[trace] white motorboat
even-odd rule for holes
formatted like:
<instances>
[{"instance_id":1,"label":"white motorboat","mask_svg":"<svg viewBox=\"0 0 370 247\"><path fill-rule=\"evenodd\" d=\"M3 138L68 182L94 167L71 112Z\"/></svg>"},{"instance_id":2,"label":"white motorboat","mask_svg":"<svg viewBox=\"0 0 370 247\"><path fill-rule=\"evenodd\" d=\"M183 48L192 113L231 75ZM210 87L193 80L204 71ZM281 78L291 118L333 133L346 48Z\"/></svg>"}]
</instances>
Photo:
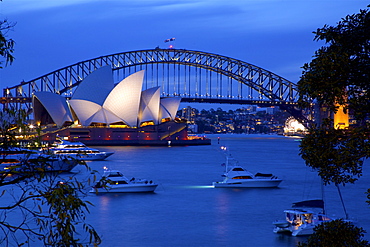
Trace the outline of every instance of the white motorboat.
<instances>
[{"instance_id":1,"label":"white motorboat","mask_svg":"<svg viewBox=\"0 0 370 247\"><path fill-rule=\"evenodd\" d=\"M6 170L13 166L17 166L17 171L23 168L18 166L20 166L26 162L32 166L32 168L41 168L48 172L68 172L72 170L78 164L77 160L67 157L56 157L46 154L41 153L37 151L23 148L13 147L8 149L0 149L0 170ZM27 169L26 165L24 168Z\"/></svg>"},{"instance_id":2,"label":"white motorboat","mask_svg":"<svg viewBox=\"0 0 370 247\"><path fill-rule=\"evenodd\" d=\"M52 154L59 156L67 156L75 159L87 161L101 160L105 160L108 157L115 153L113 152L106 152L100 151L97 149L91 148L80 142L72 142L64 140L60 140L56 145L55 147L51 147L48 151Z\"/></svg>"},{"instance_id":3,"label":"white motorboat","mask_svg":"<svg viewBox=\"0 0 370 247\"><path fill-rule=\"evenodd\" d=\"M281 221L277 221L273 222L274 227L273 232L276 233L289 233L293 236L298 236L309 235L313 234L315 227L323 222L327 222L333 220L333 219L324 214L324 204L323 200L308 200L293 204L293 209L284 210L285 220ZM316 212L313 210L311 210L315 208L319 208L321 212ZM304 209L309 208L311 209Z\"/></svg>"},{"instance_id":4,"label":"white motorboat","mask_svg":"<svg viewBox=\"0 0 370 247\"><path fill-rule=\"evenodd\" d=\"M119 171L117 170L110 170L105 168L102 178L94 185L90 192L95 193L104 193L111 192L109 193L134 192L153 192L157 188L158 184L153 182L146 179L138 179L132 178L130 180Z\"/></svg>"},{"instance_id":5,"label":"white motorboat","mask_svg":"<svg viewBox=\"0 0 370 247\"><path fill-rule=\"evenodd\" d=\"M244 188L271 188L276 187L283 181L272 174L268 174L260 173L253 174L245 169L241 166L237 165L237 161L233 158L227 157L225 166L225 173L223 174L224 180L220 182L213 182L213 186L216 188L239 188L237 187Z\"/></svg>"}]
</instances>

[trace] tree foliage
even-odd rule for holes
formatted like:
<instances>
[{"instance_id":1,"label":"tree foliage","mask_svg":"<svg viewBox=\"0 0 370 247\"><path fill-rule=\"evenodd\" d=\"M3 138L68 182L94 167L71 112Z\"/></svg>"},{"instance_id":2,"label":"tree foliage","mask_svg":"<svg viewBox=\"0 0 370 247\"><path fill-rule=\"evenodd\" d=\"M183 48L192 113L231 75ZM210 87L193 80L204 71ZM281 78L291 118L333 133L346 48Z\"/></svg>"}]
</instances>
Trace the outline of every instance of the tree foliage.
<instances>
[{"instance_id":1,"label":"tree foliage","mask_svg":"<svg viewBox=\"0 0 370 247\"><path fill-rule=\"evenodd\" d=\"M307 242L298 244L299 247L327 247L325 246L338 247L348 246L355 247L368 247L370 246L369 242L363 239L365 231L364 232L363 228L354 226L351 222L347 222L340 219L320 224L314 228L314 233L308 238Z\"/></svg>"},{"instance_id":2,"label":"tree foliage","mask_svg":"<svg viewBox=\"0 0 370 247\"><path fill-rule=\"evenodd\" d=\"M354 122L348 129L337 130L333 129L333 115L330 114L316 125L310 126L309 133L303 140L300 146L300 155L305 161L307 166L314 168L323 179L325 183L345 184L354 182L361 176L364 159L369 158L370 154L370 126L369 122L370 112L370 16L369 9L365 9L356 14L346 16L335 26L326 25L314 32L316 41L325 41L325 45L316 52L312 61L304 65L302 76L298 84L301 106L307 106L314 102L320 108L325 107L336 113L340 104L343 108L353 116Z\"/></svg>"},{"instance_id":3,"label":"tree foliage","mask_svg":"<svg viewBox=\"0 0 370 247\"><path fill-rule=\"evenodd\" d=\"M315 99L320 106L327 106L335 112L337 103L351 109L355 115L356 119L363 120L369 116L370 108L370 82L370 16L369 9L360 10L360 13L346 16L335 26L330 26L326 25L322 28L317 29L314 40L319 41L325 41L326 45L322 47L315 53L314 58L310 63L304 63L302 77L298 84L301 103L308 103Z\"/></svg>"},{"instance_id":4,"label":"tree foliage","mask_svg":"<svg viewBox=\"0 0 370 247\"><path fill-rule=\"evenodd\" d=\"M0 62L0 68L3 68L4 61L5 65L11 64L14 60L13 51L14 53L14 47L15 43L13 39L9 38L8 37L7 35L10 29L11 31L15 24L13 23L8 22L7 20L2 20L4 21L0 21L0 56L5 60Z\"/></svg>"},{"instance_id":5,"label":"tree foliage","mask_svg":"<svg viewBox=\"0 0 370 247\"><path fill-rule=\"evenodd\" d=\"M5 246L17 244L17 246L26 245L32 246L42 244L45 246L84 246L97 245L101 242L99 236L92 226L85 223L85 219L90 203L81 199L85 186L73 176L61 176L61 174L46 174L41 169L36 172L29 172L25 175L17 173L8 172L11 176L19 178L17 183L14 183L11 187L2 185L1 189L0 224L0 245Z\"/></svg>"},{"instance_id":6,"label":"tree foliage","mask_svg":"<svg viewBox=\"0 0 370 247\"><path fill-rule=\"evenodd\" d=\"M368 141L364 136L367 130L363 128L357 128L352 130L350 135L347 130L345 130L332 128L330 123L328 127L324 125L319 128L311 129L308 135L307 135L302 139L300 155L305 161L306 165L315 169L325 184L333 183L337 185L339 184L354 183L362 174L362 170L364 159L369 157L370 152L369 148Z\"/></svg>"},{"instance_id":7,"label":"tree foliage","mask_svg":"<svg viewBox=\"0 0 370 247\"><path fill-rule=\"evenodd\" d=\"M72 173L68 175L59 173L53 173L47 172L47 168L50 164L42 159L32 160L26 157L19 163L13 166L8 166L7 169L0 170L0 246L7 246L16 244L17 246L26 245L31 246L43 244L45 246L81 246L98 245L101 241L99 236L93 227L85 223L86 214L89 212L88 207L91 203L82 199L86 192L87 181L82 182L76 179ZM19 133L18 129L26 130L25 113L20 110L4 110L0 115L0 128L1 140L0 150L9 150L17 146L16 143L15 132ZM0 166L4 161L5 156L0 156ZM86 163L80 162L88 169Z\"/></svg>"}]
</instances>

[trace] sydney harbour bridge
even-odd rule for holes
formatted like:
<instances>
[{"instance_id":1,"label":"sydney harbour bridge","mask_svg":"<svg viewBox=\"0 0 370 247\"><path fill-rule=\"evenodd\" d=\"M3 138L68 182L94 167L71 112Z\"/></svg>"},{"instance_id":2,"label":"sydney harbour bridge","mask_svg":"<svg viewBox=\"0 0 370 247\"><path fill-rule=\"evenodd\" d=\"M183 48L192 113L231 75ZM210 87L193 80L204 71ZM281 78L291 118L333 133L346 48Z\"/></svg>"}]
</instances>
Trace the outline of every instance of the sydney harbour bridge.
<instances>
[{"instance_id":1,"label":"sydney harbour bridge","mask_svg":"<svg viewBox=\"0 0 370 247\"><path fill-rule=\"evenodd\" d=\"M267 106L277 106L285 110L301 122L307 121L297 103L298 97L297 85L269 71L246 62L221 55L198 51L179 49L157 49L133 51L101 56L93 59L82 61L60 69L26 82L4 89L1 101L4 107L15 105L31 109L32 93L39 91L47 91L59 94L66 97L71 97L75 89L85 77L98 68L109 65L113 70L114 81L117 83L136 71L145 70L143 89L161 86L161 97L181 97L181 102L206 103L222 103L231 104Z\"/></svg>"}]
</instances>

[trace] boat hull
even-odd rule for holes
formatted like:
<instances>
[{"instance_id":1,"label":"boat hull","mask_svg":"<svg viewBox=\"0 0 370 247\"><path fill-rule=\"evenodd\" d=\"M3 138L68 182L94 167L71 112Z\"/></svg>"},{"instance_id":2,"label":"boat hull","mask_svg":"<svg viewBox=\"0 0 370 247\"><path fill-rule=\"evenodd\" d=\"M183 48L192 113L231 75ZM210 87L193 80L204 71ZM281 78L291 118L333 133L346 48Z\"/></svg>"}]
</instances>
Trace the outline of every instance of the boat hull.
<instances>
[{"instance_id":1,"label":"boat hull","mask_svg":"<svg viewBox=\"0 0 370 247\"><path fill-rule=\"evenodd\" d=\"M278 185L283 181L280 179L273 179L275 180L267 179L249 179L244 181L238 182L213 182L213 186L216 188L272 188L280 186Z\"/></svg>"},{"instance_id":2,"label":"boat hull","mask_svg":"<svg viewBox=\"0 0 370 247\"><path fill-rule=\"evenodd\" d=\"M34 155L30 158L31 159L27 158L22 161L22 159L13 159L18 162L8 163L2 163L0 166L0 170L5 170L9 169L13 166L17 166L15 169L19 171L23 171L27 172L31 169L32 170L37 171L37 169L41 169L45 172L69 172L75 167L79 164L78 160L68 158L56 157L52 157L40 155Z\"/></svg>"},{"instance_id":3,"label":"boat hull","mask_svg":"<svg viewBox=\"0 0 370 247\"><path fill-rule=\"evenodd\" d=\"M94 153L82 154L84 153L76 154L57 154L58 157L68 157L73 158L78 160L89 161L99 161L104 160L113 154L115 153L113 152L106 152L102 153Z\"/></svg>"},{"instance_id":4,"label":"boat hull","mask_svg":"<svg viewBox=\"0 0 370 247\"><path fill-rule=\"evenodd\" d=\"M301 236L312 235L314 232L314 230L313 230L316 225L308 225L304 227L300 227L297 229L292 231L292 236Z\"/></svg>"},{"instance_id":5,"label":"boat hull","mask_svg":"<svg viewBox=\"0 0 370 247\"><path fill-rule=\"evenodd\" d=\"M317 225L310 224L304 225L298 226L300 227L293 226L291 225L286 227L284 226L279 226L274 223L275 224L275 228L273 230L274 233L289 233L293 236L303 236L312 235L314 232L314 227Z\"/></svg>"},{"instance_id":6,"label":"boat hull","mask_svg":"<svg viewBox=\"0 0 370 247\"><path fill-rule=\"evenodd\" d=\"M154 192L158 185L159 184L131 184L127 185L115 185L104 188L93 188L89 191L92 193L137 193Z\"/></svg>"},{"instance_id":7,"label":"boat hull","mask_svg":"<svg viewBox=\"0 0 370 247\"><path fill-rule=\"evenodd\" d=\"M292 232L290 228L286 227L274 227L273 232L276 233L284 233L291 234Z\"/></svg>"}]
</instances>

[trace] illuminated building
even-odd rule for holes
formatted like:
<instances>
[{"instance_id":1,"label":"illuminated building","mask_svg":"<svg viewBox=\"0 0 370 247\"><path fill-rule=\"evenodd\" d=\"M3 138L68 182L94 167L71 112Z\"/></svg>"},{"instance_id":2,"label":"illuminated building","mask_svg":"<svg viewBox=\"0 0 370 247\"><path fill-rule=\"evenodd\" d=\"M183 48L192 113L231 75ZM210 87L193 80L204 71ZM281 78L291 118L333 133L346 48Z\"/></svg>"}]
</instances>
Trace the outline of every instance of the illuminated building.
<instances>
[{"instance_id":1,"label":"illuminated building","mask_svg":"<svg viewBox=\"0 0 370 247\"><path fill-rule=\"evenodd\" d=\"M189 140L187 133L187 124L175 117L182 98L160 98L160 87L155 87L142 91L144 71L140 71L130 75L114 86L112 68L105 66L94 71L81 82L69 100L57 94L49 92L36 92L33 96L33 109L35 122L44 129L41 140L53 142L58 136L78 140L90 145L143 145L149 141L157 141L158 145L164 141L172 141L173 146L177 142Z\"/></svg>"},{"instance_id":2,"label":"illuminated building","mask_svg":"<svg viewBox=\"0 0 370 247\"><path fill-rule=\"evenodd\" d=\"M349 124L349 119L348 108L346 113L344 113L344 107L340 105L336 105L339 107L337 111L334 115L334 128L337 129L344 129L348 128Z\"/></svg>"}]
</instances>

